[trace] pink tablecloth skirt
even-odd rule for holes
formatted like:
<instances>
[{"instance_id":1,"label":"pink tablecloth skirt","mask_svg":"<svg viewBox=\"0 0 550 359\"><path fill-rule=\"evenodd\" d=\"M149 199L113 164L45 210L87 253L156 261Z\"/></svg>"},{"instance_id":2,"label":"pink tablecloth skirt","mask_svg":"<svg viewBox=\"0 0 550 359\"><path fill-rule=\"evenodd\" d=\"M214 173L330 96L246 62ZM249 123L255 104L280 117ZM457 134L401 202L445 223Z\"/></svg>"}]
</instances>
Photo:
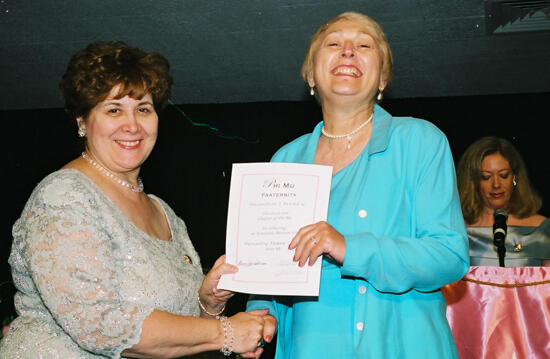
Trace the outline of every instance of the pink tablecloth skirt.
<instances>
[{"instance_id":1,"label":"pink tablecloth skirt","mask_svg":"<svg viewBox=\"0 0 550 359\"><path fill-rule=\"evenodd\" d=\"M446 286L442 290L447 302L447 316L457 348L460 359L471 359L550 358L550 267L516 267L510 268L479 266L472 266L466 276L461 280Z\"/></svg>"}]
</instances>

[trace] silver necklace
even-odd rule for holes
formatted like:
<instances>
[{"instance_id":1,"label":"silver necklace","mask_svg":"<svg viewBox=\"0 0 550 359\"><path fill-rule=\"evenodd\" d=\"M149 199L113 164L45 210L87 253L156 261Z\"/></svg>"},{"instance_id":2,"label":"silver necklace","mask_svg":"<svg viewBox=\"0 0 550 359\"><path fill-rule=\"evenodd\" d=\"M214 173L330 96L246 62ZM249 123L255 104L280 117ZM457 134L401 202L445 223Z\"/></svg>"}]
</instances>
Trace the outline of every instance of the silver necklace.
<instances>
[{"instance_id":1,"label":"silver necklace","mask_svg":"<svg viewBox=\"0 0 550 359\"><path fill-rule=\"evenodd\" d=\"M348 134L338 135L334 135L327 132L326 132L324 124L321 130L322 134L328 138L333 139L338 139L347 138L348 143L347 144L348 151L351 147L351 142L352 136L356 134L358 132L372 120L373 118L374 113L372 113L369 118L358 127L349 133Z\"/></svg>"},{"instance_id":2,"label":"silver necklace","mask_svg":"<svg viewBox=\"0 0 550 359\"><path fill-rule=\"evenodd\" d=\"M108 170L86 154L86 152L82 152L81 156L106 176L110 178L120 185L129 189L136 193L143 192L144 186L141 178L137 177L138 186L129 183L123 180Z\"/></svg>"}]
</instances>

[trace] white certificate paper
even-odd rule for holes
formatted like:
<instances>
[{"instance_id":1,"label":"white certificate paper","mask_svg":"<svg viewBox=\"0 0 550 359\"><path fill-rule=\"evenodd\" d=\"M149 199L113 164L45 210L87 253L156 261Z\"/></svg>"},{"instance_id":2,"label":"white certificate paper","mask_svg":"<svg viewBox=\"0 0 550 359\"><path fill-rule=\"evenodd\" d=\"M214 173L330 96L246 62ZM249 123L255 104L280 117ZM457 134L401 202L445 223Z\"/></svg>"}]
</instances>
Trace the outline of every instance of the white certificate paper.
<instances>
[{"instance_id":1,"label":"white certificate paper","mask_svg":"<svg viewBox=\"0 0 550 359\"><path fill-rule=\"evenodd\" d=\"M327 215L333 167L320 165L288 163L244 163L233 164L231 179L226 239L226 262L239 266L239 272L222 276L217 288L252 294L318 296L322 260L319 257L313 266L299 267L297 262L293 261L294 250L289 250L288 246L297 231L303 226L325 220Z\"/></svg>"}]
</instances>

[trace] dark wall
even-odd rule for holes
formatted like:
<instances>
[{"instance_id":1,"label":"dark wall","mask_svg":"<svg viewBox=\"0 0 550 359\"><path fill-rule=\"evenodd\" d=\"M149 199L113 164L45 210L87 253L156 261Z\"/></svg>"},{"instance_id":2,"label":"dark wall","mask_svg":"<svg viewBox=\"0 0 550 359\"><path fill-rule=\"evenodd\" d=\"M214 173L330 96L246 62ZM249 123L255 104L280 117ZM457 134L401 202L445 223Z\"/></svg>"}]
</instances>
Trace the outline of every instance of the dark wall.
<instances>
[{"instance_id":1,"label":"dark wall","mask_svg":"<svg viewBox=\"0 0 550 359\"><path fill-rule=\"evenodd\" d=\"M235 162L255 162L268 161L276 149L293 138L310 131L321 118L318 105L314 101L293 102L168 106L161 116L159 140L155 149L143 168L142 175L146 191L158 195L169 203L180 217L186 221L192 240L202 259L203 266L208 267L224 252L225 226L231 164ZM395 100L388 99L381 105L394 115L408 115L430 120L447 134L456 161L470 143L481 136L490 135L502 136L512 141L524 156L533 182L544 198L549 199L550 165L547 159L549 136L544 129L548 116L547 108L550 103L550 93L544 94ZM47 174L57 169L80 153L74 121L67 118L61 109L0 112L3 133L4 159L7 164L2 176L4 196L0 249L0 320L13 310L12 305L13 288L7 260L11 243L11 227L20 214L27 199L35 185ZM237 296L232 308L237 309L244 303L244 298ZM545 204L542 213L550 216L550 206Z\"/></svg>"}]
</instances>

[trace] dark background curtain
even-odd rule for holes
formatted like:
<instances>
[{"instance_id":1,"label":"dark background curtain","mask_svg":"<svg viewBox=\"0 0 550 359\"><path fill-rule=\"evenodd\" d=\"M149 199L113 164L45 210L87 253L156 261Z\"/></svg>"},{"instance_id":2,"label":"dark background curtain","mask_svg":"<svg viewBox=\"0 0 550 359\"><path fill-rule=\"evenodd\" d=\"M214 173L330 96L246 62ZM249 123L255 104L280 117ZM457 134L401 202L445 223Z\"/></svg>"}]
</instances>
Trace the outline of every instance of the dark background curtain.
<instances>
[{"instance_id":1,"label":"dark background curtain","mask_svg":"<svg viewBox=\"0 0 550 359\"><path fill-rule=\"evenodd\" d=\"M192 240L206 270L224 250L227 204L232 163L269 161L270 157L280 146L301 135L310 132L321 117L319 105L312 99L304 102L284 102L196 105L170 105L160 114L159 137L155 150L142 168L142 176L146 192L156 194L165 200L186 223ZM550 137L545 129L549 116L550 93L442 98L386 99L381 105L394 116L412 116L428 120L440 128L448 137L456 163L467 146L479 137L493 135L505 137L517 146L526 161L531 180L543 199L548 199L550 190L546 187L550 179L550 167L547 157ZM63 109L0 111L5 165L2 176L4 196L0 249L0 320L13 313L13 287L7 261L12 241L11 227L20 214L32 190L41 179L80 154L82 147L77 138L75 121L66 117ZM230 312L242 310L247 296L238 295L231 301ZM550 216L550 205L544 203L542 215Z\"/></svg>"}]
</instances>

